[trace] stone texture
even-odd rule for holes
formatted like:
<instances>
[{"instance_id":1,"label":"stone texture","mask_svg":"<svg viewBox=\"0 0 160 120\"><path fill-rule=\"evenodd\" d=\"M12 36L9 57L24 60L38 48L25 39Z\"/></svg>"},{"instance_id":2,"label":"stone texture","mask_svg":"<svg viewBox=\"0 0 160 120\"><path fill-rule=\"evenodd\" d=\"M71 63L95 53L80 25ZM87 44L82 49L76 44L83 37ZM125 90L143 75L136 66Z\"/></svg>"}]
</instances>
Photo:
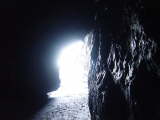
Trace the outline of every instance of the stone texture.
<instances>
[{"instance_id":1,"label":"stone texture","mask_svg":"<svg viewBox=\"0 0 160 120\"><path fill-rule=\"evenodd\" d=\"M160 120L160 95L159 93L160 89L159 84L160 86L160 51L159 47L160 45L158 32L159 24L158 20L160 15L156 14L159 9L156 5L156 3L148 3L142 0L101 0L95 3L96 10L94 30L90 33L88 35L86 43L90 51L90 67L88 79L89 91L89 107L91 115L92 120Z\"/></svg>"},{"instance_id":2,"label":"stone texture","mask_svg":"<svg viewBox=\"0 0 160 120\"><path fill-rule=\"evenodd\" d=\"M89 107L88 109L87 100L88 100L87 95L76 95L78 96L72 95L74 96L70 96L56 97L53 99L44 107L32 118L29 120L90 120Z\"/></svg>"}]
</instances>

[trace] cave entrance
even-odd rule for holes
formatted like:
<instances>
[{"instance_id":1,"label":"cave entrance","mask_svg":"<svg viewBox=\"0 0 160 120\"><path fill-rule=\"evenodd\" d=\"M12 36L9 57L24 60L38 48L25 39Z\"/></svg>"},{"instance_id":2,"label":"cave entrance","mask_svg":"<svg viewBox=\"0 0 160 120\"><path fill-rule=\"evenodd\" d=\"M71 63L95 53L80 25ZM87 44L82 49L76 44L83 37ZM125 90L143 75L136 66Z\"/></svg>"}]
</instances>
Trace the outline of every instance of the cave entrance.
<instances>
[{"instance_id":1,"label":"cave entrance","mask_svg":"<svg viewBox=\"0 0 160 120\"><path fill-rule=\"evenodd\" d=\"M59 70L60 86L57 90L52 92L48 93L48 95L50 98L52 97L67 96L80 95L84 94L88 94L88 59L85 48L85 44L83 41L79 40L80 41L73 42L69 45L63 48L59 55L57 63L58 65Z\"/></svg>"}]
</instances>

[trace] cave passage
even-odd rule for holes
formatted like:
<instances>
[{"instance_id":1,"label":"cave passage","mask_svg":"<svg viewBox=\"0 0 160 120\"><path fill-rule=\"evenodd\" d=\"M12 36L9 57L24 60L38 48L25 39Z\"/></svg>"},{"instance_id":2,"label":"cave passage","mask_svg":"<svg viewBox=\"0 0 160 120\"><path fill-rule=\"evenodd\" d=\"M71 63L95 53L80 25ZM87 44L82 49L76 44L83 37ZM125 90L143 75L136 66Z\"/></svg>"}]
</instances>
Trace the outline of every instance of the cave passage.
<instances>
[{"instance_id":1,"label":"cave passage","mask_svg":"<svg viewBox=\"0 0 160 120\"><path fill-rule=\"evenodd\" d=\"M82 40L78 40L76 41L71 43L67 46L62 49L59 56L57 60L57 64L59 69L59 71L60 87L55 91L54 91L47 93L48 97L50 98L54 97L67 96L72 96L77 95L88 94L88 78L87 80L88 72L88 59L87 55L85 51L85 45L83 41Z\"/></svg>"},{"instance_id":2,"label":"cave passage","mask_svg":"<svg viewBox=\"0 0 160 120\"><path fill-rule=\"evenodd\" d=\"M52 119L57 120L85 120L90 120L90 114L88 104L88 81L89 61L89 54L87 54L87 48L85 42L81 41L82 40L78 40L76 41L71 43L67 46L62 49L59 53L60 53L57 59L57 65L59 69L59 71L60 87L55 91L54 91L47 93L48 97L51 98L50 102L39 111L33 118L33 120Z\"/></svg>"}]
</instances>

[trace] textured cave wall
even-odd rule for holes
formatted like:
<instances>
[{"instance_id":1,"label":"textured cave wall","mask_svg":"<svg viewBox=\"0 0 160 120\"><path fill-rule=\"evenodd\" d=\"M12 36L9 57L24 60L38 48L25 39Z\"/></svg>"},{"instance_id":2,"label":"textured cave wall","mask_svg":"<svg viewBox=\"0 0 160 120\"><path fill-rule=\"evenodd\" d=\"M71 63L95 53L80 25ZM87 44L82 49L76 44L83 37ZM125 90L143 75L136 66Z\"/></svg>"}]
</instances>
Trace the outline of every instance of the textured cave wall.
<instances>
[{"instance_id":1,"label":"textured cave wall","mask_svg":"<svg viewBox=\"0 0 160 120\"><path fill-rule=\"evenodd\" d=\"M153 1L148 3L143 0L98 0L95 4L95 24L94 29L89 35L87 43L90 50L90 67L88 79L89 91L89 107L91 115L91 120L160 120L160 49L159 18L160 15L158 14L159 8L157 3Z\"/></svg>"}]
</instances>

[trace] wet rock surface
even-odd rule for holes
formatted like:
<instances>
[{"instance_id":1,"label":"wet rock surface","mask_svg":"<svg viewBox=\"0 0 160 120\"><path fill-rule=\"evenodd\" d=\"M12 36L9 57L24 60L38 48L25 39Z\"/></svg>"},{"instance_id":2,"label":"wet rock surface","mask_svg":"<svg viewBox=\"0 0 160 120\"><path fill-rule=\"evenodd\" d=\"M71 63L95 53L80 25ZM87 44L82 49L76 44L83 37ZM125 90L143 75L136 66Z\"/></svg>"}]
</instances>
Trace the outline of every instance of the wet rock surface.
<instances>
[{"instance_id":1,"label":"wet rock surface","mask_svg":"<svg viewBox=\"0 0 160 120\"><path fill-rule=\"evenodd\" d=\"M88 105L88 100L87 96L84 95L80 96L69 96L61 97L57 97L51 100L42 110L38 112L34 118L31 120L90 120L90 117Z\"/></svg>"},{"instance_id":2,"label":"wet rock surface","mask_svg":"<svg viewBox=\"0 0 160 120\"><path fill-rule=\"evenodd\" d=\"M105 0L101 0L96 3L95 27L93 31L88 35L87 42L91 57L90 60L90 64L89 79L88 83L89 87L89 107L91 115L91 120L160 120L160 93L159 95L160 87L160 46L159 27L160 25L158 21L160 17L160 15L156 13L159 9L155 3L147 2L143 0Z\"/></svg>"}]
</instances>

